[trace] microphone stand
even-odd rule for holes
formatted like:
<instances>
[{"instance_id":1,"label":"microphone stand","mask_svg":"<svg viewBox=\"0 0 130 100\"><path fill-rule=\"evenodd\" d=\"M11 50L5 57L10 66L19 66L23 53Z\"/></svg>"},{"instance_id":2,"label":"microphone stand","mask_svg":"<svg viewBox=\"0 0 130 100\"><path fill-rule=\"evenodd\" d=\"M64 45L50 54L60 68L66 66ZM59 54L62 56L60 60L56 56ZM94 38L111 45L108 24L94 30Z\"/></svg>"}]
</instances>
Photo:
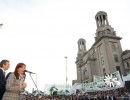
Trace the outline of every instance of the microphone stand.
<instances>
[{"instance_id":1,"label":"microphone stand","mask_svg":"<svg viewBox=\"0 0 130 100\"><path fill-rule=\"evenodd\" d=\"M37 85L37 73L36 75L36 87Z\"/></svg>"},{"instance_id":2,"label":"microphone stand","mask_svg":"<svg viewBox=\"0 0 130 100\"><path fill-rule=\"evenodd\" d=\"M31 75L31 73L29 73L30 76L38 92L40 95L37 85Z\"/></svg>"}]
</instances>

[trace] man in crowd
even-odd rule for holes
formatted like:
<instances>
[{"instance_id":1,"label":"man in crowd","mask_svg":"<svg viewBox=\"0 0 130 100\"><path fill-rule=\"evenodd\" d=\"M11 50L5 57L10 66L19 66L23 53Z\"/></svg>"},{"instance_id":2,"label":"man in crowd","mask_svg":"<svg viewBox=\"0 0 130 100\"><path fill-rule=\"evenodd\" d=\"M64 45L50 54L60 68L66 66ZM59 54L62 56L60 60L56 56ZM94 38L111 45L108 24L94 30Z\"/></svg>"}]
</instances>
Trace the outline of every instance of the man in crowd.
<instances>
[{"instance_id":1,"label":"man in crowd","mask_svg":"<svg viewBox=\"0 0 130 100\"><path fill-rule=\"evenodd\" d=\"M8 70L10 66L10 62L7 60L2 60L0 63L0 100L2 100L2 97L5 91L5 87L6 81L5 74L6 70Z\"/></svg>"}]
</instances>

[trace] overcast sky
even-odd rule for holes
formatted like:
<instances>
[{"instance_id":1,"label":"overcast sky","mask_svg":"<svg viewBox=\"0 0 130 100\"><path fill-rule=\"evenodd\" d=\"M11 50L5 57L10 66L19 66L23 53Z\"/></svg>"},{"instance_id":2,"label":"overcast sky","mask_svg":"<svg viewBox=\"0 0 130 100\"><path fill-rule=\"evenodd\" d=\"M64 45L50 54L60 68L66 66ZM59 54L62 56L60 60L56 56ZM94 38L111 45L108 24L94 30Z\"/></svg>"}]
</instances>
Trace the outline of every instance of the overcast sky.
<instances>
[{"instance_id":1,"label":"overcast sky","mask_svg":"<svg viewBox=\"0 0 130 100\"><path fill-rule=\"evenodd\" d=\"M10 60L11 65L8 71L9 72L14 70L17 63L22 62L27 65L26 69L31 71L37 73L37 83L40 90L44 90L44 84L65 84L66 66L66 61L64 57L66 56L68 57L67 61L68 75L68 83L71 84L72 80L76 79L76 67L75 63L78 50L77 42L79 38L84 38L86 41L86 45L87 51L95 41L96 25L95 16L98 11L106 11L108 15L108 19L109 23L114 29L116 31L117 35L123 38L121 41L122 49L130 49L130 45L128 45L130 42L130 1L128 0L0 0L0 23L4 23L0 30L0 60L5 59ZM34 86L28 74L26 82L27 82L28 86L27 90L31 90ZM36 76L33 75L34 80L36 80Z\"/></svg>"}]
</instances>

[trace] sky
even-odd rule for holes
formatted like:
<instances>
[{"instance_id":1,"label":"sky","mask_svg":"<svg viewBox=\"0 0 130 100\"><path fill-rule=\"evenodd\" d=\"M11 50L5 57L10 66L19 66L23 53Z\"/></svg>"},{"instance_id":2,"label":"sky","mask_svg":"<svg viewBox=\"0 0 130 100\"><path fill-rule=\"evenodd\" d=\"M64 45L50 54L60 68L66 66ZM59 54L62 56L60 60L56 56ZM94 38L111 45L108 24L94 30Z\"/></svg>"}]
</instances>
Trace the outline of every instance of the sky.
<instances>
[{"instance_id":1,"label":"sky","mask_svg":"<svg viewBox=\"0 0 130 100\"><path fill-rule=\"evenodd\" d=\"M66 61L65 56L67 56L67 70L68 84L71 84L73 79L74 80L77 78L76 73L76 65L75 63L77 55L78 50L78 46L77 42L80 38L84 38L86 41L86 45L87 51L95 41L96 25L95 16L98 11L103 11L107 12L109 24L113 27L116 32L118 36L122 37L121 43L122 47L122 50L130 49L130 45L127 44L130 42L129 36L130 38L130 30L129 26L130 22L130 0L0 0L0 23L3 23L3 25L0 29L0 60L4 59L8 59L10 62L10 69L6 72L13 72L15 68L17 63L22 62L26 64L26 69L30 71L37 73L32 75L33 79L37 83L38 89L43 91L45 84L65 84L66 74ZM32 91L30 90L35 87L32 80L28 73L27 74L26 81L28 86L26 90Z\"/></svg>"}]
</instances>

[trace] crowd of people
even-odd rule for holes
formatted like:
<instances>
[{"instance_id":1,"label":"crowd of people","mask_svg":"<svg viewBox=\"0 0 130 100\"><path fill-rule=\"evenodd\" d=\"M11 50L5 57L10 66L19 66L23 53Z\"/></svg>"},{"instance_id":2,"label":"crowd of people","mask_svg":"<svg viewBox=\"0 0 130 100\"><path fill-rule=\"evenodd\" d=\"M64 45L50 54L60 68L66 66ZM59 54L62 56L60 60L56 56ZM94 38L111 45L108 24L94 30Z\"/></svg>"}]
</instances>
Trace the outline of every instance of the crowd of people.
<instances>
[{"instance_id":1,"label":"crowd of people","mask_svg":"<svg viewBox=\"0 0 130 100\"><path fill-rule=\"evenodd\" d=\"M0 100L130 100L130 91L127 87L127 90L124 86L124 88L122 88L112 91L104 91L92 92L80 93L69 95L39 95L35 96L31 95L24 95L24 91L27 86L28 85L24 82L26 77L25 71L26 67L27 66L23 63L18 63L15 68L14 71L15 72L12 72L5 77L5 73L7 69L8 70L10 66L10 62L7 60L2 60L0 63Z\"/></svg>"},{"instance_id":2,"label":"crowd of people","mask_svg":"<svg viewBox=\"0 0 130 100\"><path fill-rule=\"evenodd\" d=\"M69 95L42 95L44 96L39 95L35 96L31 95L26 96L26 94L23 99L20 100L130 100L130 91L124 87L125 88L116 89L108 91L100 91L92 92L80 93Z\"/></svg>"}]
</instances>

